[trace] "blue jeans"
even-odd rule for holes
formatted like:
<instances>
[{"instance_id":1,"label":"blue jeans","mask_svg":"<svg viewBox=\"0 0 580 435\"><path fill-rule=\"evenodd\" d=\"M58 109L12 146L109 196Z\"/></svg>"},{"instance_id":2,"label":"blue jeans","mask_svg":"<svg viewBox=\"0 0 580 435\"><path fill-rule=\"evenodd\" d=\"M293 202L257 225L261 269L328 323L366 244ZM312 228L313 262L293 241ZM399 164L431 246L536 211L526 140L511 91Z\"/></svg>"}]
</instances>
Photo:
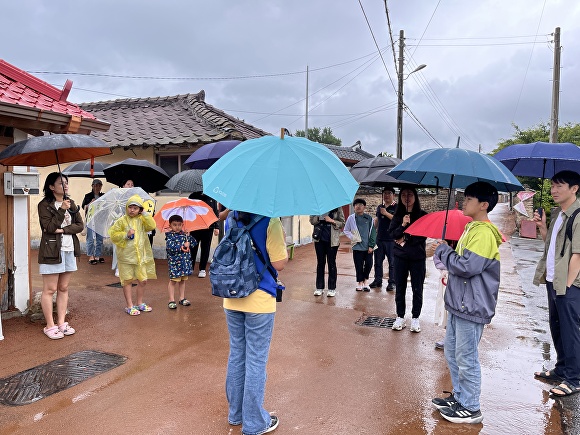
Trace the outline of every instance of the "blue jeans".
<instances>
[{"instance_id":1,"label":"blue jeans","mask_svg":"<svg viewBox=\"0 0 580 435\"><path fill-rule=\"evenodd\" d=\"M91 228L87 228L86 233L86 247L87 255L99 258L101 257L102 253L103 237L95 232Z\"/></svg>"},{"instance_id":2,"label":"blue jeans","mask_svg":"<svg viewBox=\"0 0 580 435\"><path fill-rule=\"evenodd\" d=\"M465 408L471 411L476 411L480 409L480 404L479 400L481 392L481 371L478 353L478 345L483 332L484 325L461 318L449 312L448 317L444 347L444 352L450 372L453 388L453 393L456 400Z\"/></svg>"},{"instance_id":3,"label":"blue jeans","mask_svg":"<svg viewBox=\"0 0 580 435\"><path fill-rule=\"evenodd\" d=\"M375 275L374 282L382 284L383 278L383 263L386 256L388 262L389 276L388 281L388 285L395 285L394 270L394 257L393 253L394 245L394 240L377 240L377 248L374 252Z\"/></svg>"},{"instance_id":4,"label":"blue jeans","mask_svg":"<svg viewBox=\"0 0 580 435\"><path fill-rule=\"evenodd\" d=\"M225 309L226 319L230 341L230 350L227 369L226 382L226 394L229 405L228 420L230 424L242 424L243 433L249 435L255 435L263 433L270 426L271 416L263 407L266 379L266 366L268 358L274 323L274 313L261 314L241 312Z\"/></svg>"},{"instance_id":5,"label":"blue jeans","mask_svg":"<svg viewBox=\"0 0 580 435\"><path fill-rule=\"evenodd\" d=\"M549 317L550 329L553 341L557 359L555 367L555 373L569 382L576 387L580 385L580 331L578 327L578 319L580 319L580 288L573 286L568 288L565 295L556 295L552 282L547 282L547 286Z\"/></svg>"}]
</instances>

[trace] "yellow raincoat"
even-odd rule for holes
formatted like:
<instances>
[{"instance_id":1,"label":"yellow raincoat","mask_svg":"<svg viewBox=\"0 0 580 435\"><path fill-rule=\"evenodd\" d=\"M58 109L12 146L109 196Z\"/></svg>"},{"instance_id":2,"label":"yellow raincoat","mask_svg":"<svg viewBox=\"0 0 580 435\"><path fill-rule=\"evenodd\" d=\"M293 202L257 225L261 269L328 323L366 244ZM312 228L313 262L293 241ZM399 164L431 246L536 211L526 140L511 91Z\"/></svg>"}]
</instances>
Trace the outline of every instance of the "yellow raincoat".
<instances>
[{"instance_id":1,"label":"yellow raincoat","mask_svg":"<svg viewBox=\"0 0 580 435\"><path fill-rule=\"evenodd\" d=\"M154 219L150 214L144 211L135 217L128 216L128 205L132 203L136 203L140 204L143 211L143 200L138 195L134 195L127 200L126 210L126 214L117 220L108 231L111 241L116 245L119 270L119 276L121 283L134 280L145 281L149 279L156 279L156 273L154 259L151 246L146 232L153 230L156 226ZM132 228L135 232L133 239L128 239L127 234L128 230Z\"/></svg>"}]
</instances>

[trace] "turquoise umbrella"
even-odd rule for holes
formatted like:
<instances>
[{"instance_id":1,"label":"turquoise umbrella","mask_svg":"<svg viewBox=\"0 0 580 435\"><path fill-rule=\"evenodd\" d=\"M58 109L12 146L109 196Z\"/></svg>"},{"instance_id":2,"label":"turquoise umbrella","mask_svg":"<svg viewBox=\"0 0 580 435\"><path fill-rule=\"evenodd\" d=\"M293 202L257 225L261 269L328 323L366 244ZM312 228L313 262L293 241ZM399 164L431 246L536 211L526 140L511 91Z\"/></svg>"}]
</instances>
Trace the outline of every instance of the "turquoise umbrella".
<instances>
[{"instance_id":1,"label":"turquoise umbrella","mask_svg":"<svg viewBox=\"0 0 580 435\"><path fill-rule=\"evenodd\" d=\"M242 142L222 157L203 174L204 193L230 209L244 211L271 217L323 214L335 208L351 202L359 186L342 162L325 146L300 137L282 136L267 136Z\"/></svg>"}]
</instances>

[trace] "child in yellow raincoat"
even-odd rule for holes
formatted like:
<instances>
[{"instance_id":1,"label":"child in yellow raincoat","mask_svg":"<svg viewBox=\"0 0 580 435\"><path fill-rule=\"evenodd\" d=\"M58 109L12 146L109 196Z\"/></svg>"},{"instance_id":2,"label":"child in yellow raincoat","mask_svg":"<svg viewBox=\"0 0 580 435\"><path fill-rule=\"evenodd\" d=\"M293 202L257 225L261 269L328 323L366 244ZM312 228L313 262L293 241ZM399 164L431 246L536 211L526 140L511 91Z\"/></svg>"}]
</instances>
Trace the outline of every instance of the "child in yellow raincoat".
<instances>
[{"instance_id":1,"label":"child in yellow raincoat","mask_svg":"<svg viewBox=\"0 0 580 435\"><path fill-rule=\"evenodd\" d=\"M116 245L120 280L126 301L126 313L133 316L138 315L143 311L148 312L153 309L143 301L145 287L148 279L157 279L152 249L147 236L147 232L153 230L156 226L154 219L148 212L144 211L143 201L139 195L133 195L126 203L126 214L117 220L108 231L111 241ZM136 290L136 305L133 304L132 293L132 284L135 280L139 281Z\"/></svg>"}]
</instances>

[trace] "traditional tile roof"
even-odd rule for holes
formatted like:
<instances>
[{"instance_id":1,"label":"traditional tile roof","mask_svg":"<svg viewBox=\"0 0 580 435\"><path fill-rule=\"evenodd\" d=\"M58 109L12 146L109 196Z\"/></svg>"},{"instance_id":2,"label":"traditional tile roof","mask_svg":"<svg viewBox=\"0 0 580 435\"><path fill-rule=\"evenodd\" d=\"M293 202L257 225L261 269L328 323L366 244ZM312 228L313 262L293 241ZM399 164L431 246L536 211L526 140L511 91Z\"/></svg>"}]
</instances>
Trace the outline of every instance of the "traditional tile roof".
<instances>
[{"instance_id":1,"label":"traditional tile roof","mask_svg":"<svg viewBox=\"0 0 580 435\"><path fill-rule=\"evenodd\" d=\"M106 132L100 132L93 134L113 147L153 146L158 148L171 147L187 147L230 139L246 140L270 134L214 107L205 102L205 93L202 89L199 93L172 96L129 99L122 99L81 104L82 108L111 123L111 128Z\"/></svg>"},{"instance_id":2,"label":"traditional tile roof","mask_svg":"<svg viewBox=\"0 0 580 435\"><path fill-rule=\"evenodd\" d=\"M69 115L74 115L89 119L97 119L94 115L81 109L78 105L71 103L66 100L72 86L72 82L67 81L63 90L60 90L55 87L0 59L0 102L23 106Z\"/></svg>"},{"instance_id":3,"label":"traditional tile roof","mask_svg":"<svg viewBox=\"0 0 580 435\"><path fill-rule=\"evenodd\" d=\"M337 155L341 161L342 161L348 166L349 162L351 165L355 164L360 161L365 159L375 157L374 155L365 151L361 148L359 142L353 146L344 146L328 145L326 144L324 145Z\"/></svg>"}]
</instances>

